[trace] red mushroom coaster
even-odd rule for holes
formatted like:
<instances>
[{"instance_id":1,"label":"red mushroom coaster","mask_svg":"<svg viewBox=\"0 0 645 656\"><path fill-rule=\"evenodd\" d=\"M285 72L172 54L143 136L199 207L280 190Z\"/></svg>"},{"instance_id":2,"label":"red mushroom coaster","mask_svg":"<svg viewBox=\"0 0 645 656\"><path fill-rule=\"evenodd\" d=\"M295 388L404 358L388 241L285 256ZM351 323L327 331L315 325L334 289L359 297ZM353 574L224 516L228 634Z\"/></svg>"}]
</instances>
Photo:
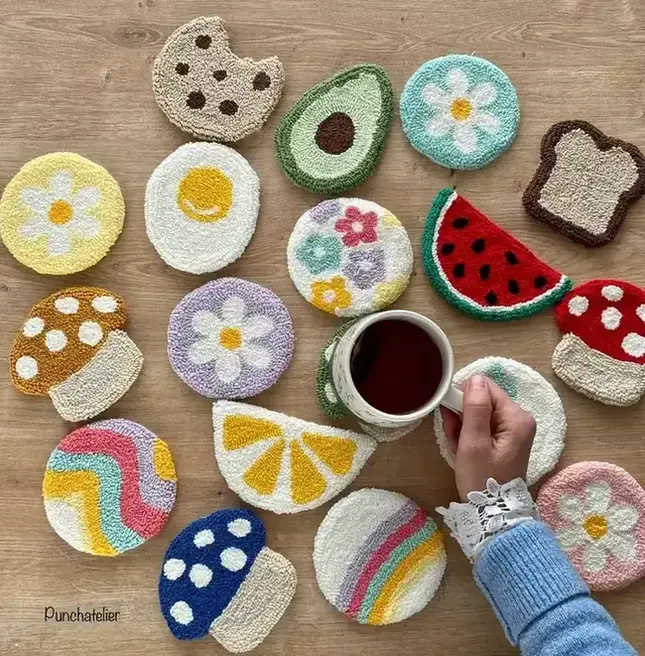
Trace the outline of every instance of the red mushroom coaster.
<instances>
[{"instance_id":1,"label":"red mushroom coaster","mask_svg":"<svg viewBox=\"0 0 645 656\"><path fill-rule=\"evenodd\" d=\"M576 391L607 405L628 406L637 403L645 391L645 290L624 281L599 279L588 282L573 289L556 308L556 319L563 336L552 356L552 366L557 376Z\"/></svg>"}]
</instances>

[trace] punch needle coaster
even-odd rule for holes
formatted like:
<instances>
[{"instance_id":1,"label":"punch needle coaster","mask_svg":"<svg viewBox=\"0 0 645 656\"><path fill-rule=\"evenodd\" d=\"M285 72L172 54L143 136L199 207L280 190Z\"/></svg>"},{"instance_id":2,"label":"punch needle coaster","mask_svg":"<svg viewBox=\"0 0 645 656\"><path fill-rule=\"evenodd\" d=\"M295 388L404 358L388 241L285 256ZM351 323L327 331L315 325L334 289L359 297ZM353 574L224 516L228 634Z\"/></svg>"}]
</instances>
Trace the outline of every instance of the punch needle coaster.
<instances>
[{"instance_id":1,"label":"punch needle coaster","mask_svg":"<svg viewBox=\"0 0 645 656\"><path fill-rule=\"evenodd\" d=\"M592 399L608 405L627 406L637 403L645 392L645 290L628 283L617 280L592 280L573 289L555 309L558 326L563 335L552 356L552 366L557 376L576 391Z\"/></svg>"},{"instance_id":2,"label":"punch needle coaster","mask_svg":"<svg viewBox=\"0 0 645 656\"><path fill-rule=\"evenodd\" d=\"M592 591L620 590L645 575L645 491L629 473L620 467L610 463L589 461L576 463L557 473L541 487L537 500L540 518L554 529L561 546Z\"/></svg>"},{"instance_id":3,"label":"punch needle coaster","mask_svg":"<svg viewBox=\"0 0 645 656\"><path fill-rule=\"evenodd\" d=\"M171 313L168 331L168 355L174 371L186 384L199 393L210 398L225 399L245 398L259 394L274 385L290 363L294 347L293 325L287 309L278 296L260 285L239 278L222 278L206 284L185 296Z\"/></svg>"},{"instance_id":4,"label":"punch needle coaster","mask_svg":"<svg viewBox=\"0 0 645 656\"><path fill-rule=\"evenodd\" d=\"M167 444L143 426L125 419L111 419L94 423L75 430L64 438L52 453L47 464L42 490L47 518L55 532L76 550L98 556L115 556L139 546L161 531L175 503L177 477L173 459Z\"/></svg>"},{"instance_id":5,"label":"punch needle coaster","mask_svg":"<svg viewBox=\"0 0 645 656\"><path fill-rule=\"evenodd\" d=\"M277 157L286 174L296 185L307 188L316 193L332 195L357 186L373 173L383 153L393 112L393 92L391 82L385 70L372 64L361 64L338 73L306 92L287 114L278 126L275 141Z\"/></svg>"},{"instance_id":6,"label":"punch needle coaster","mask_svg":"<svg viewBox=\"0 0 645 656\"><path fill-rule=\"evenodd\" d=\"M77 422L93 418L115 403L127 392L139 375L143 364L143 355L124 330L127 312L122 298L104 289L92 287L71 287L56 292L35 305L14 340L10 356L10 377L15 387L26 394L50 397L57 411L66 421Z\"/></svg>"},{"instance_id":7,"label":"punch needle coaster","mask_svg":"<svg viewBox=\"0 0 645 656\"><path fill-rule=\"evenodd\" d=\"M524 245L497 225L452 189L446 187L437 194L427 217L422 240L422 254L426 274L438 293L464 313L483 320L509 320L531 316L561 299L572 286L571 280L541 261Z\"/></svg>"},{"instance_id":8,"label":"punch needle coaster","mask_svg":"<svg viewBox=\"0 0 645 656\"><path fill-rule=\"evenodd\" d=\"M413 501L399 493L377 489L361 489L342 499L331 508L322 522L315 537L313 558L317 582L325 598L338 610L361 624L384 625L402 621L422 610L434 596L444 575L447 560L443 538L434 521Z\"/></svg>"},{"instance_id":9,"label":"punch needle coaster","mask_svg":"<svg viewBox=\"0 0 645 656\"><path fill-rule=\"evenodd\" d=\"M383 309L395 301L407 287L413 269L413 252L407 232L399 220L386 209L370 201L356 198L340 198L322 202L302 215L298 220L290 237L287 249L289 273L296 287L305 299L317 308L340 317L355 317Z\"/></svg>"},{"instance_id":10,"label":"punch needle coaster","mask_svg":"<svg viewBox=\"0 0 645 656\"><path fill-rule=\"evenodd\" d=\"M232 149L218 144L192 143L181 146L164 160L155 170L147 183L145 205L146 228L149 239L163 260L173 268L193 274L202 274L216 271L240 258L254 234L259 209L260 195L259 179L245 158Z\"/></svg>"},{"instance_id":11,"label":"punch needle coaster","mask_svg":"<svg viewBox=\"0 0 645 656\"><path fill-rule=\"evenodd\" d=\"M213 418L215 453L220 471L230 488L246 502L263 509L278 513L296 513L318 507L341 492L354 480L376 447L375 439L351 431L320 425L251 405L224 401L220 401L213 404Z\"/></svg>"},{"instance_id":12,"label":"punch needle coaster","mask_svg":"<svg viewBox=\"0 0 645 656\"><path fill-rule=\"evenodd\" d=\"M20 263L42 274L62 275L78 272L94 265L105 257L121 233L124 224L125 208L123 197L117 181L103 167L77 154L60 152L48 154L27 162L7 185L0 201L0 235L7 248Z\"/></svg>"},{"instance_id":13,"label":"punch needle coaster","mask_svg":"<svg viewBox=\"0 0 645 656\"><path fill-rule=\"evenodd\" d=\"M182 26L172 33L153 65L153 87L156 101L169 120L183 130L200 139L228 142L235 142L260 129L279 101L284 83L284 69L279 59L274 56L256 62L249 58L241 58L231 52L223 19L216 17L199 17Z\"/></svg>"},{"instance_id":14,"label":"punch needle coaster","mask_svg":"<svg viewBox=\"0 0 645 656\"><path fill-rule=\"evenodd\" d=\"M229 652L240 653L252 650L264 640L287 609L295 592L297 581L296 570L289 560L267 547L264 524L253 513L245 509L223 509L194 521L175 537L165 554L159 582L159 600L162 613L173 636L181 640L194 640L209 634Z\"/></svg>"},{"instance_id":15,"label":"punch needle coaster","mask_svg":"<svg viewBox=\"0 0 645 656\"><path fill-rule=\"evenodd\" d=\"M536 432L529 460L527 476L527 485L533 485L556 466L564 447L567 428L566 416L562 402L552 385L534 369L522 363L503 357L490 356L474 361L454 374L453 383L459 385L475 374L485 375L498 385L521 407L532 415L536 421ZM441 413L437 410L434 414L434 430L441 454L449 465L454 468L455 460L444 431Z\"/></svg>"},{"instance_id":16,"label":"punch needle coaster","mask_svg":"<svg viewBox=\"0 0 645 656\"><path fill-rule=\"evenodd\" d=\"M558 123L552 126L542 139L540 164L523 197L524 207L530 215L575 241L587 246L600 246L609 242L615 237L630 206L645 194L645 157L635 145L608 136L586 121L575 120Z\"/></svg>"},{"instance_id":17,"label":"punch needle coaster","mask_svg":"<svg viewBox=\"0 0 645 656\"><path fill-rule=\"evenodd\" d=\"M516 136L520 117L519 102L515 88L505 73L491 62L475 56L461 54L445 56L427 61L407 81L401 98L400 109L403 130L414 148L439 165L452 169L478 169L490 163L510 147Z\"/></svg>"}]
</instances>

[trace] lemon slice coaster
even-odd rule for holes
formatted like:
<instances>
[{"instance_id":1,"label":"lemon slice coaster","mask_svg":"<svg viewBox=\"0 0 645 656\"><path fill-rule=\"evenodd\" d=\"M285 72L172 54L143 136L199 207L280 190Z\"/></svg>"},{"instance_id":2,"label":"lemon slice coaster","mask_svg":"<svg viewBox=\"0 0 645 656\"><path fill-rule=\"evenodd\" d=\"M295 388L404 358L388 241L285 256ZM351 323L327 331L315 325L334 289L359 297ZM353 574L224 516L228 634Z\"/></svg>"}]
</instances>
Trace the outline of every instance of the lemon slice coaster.
<instances>
[{"instance_id":1,"label":"lemon slice coaster","mask_svg":"<svg viewBox=\"0 0 645 656\"><path fill-rule=\"evenodd\" d=\"M220 400L213 405L213 413L215 453L219 468L229 487L245 501L257 507L280 514L301 512L320 506L339 493L352 482L375 449L377 444L373 438L350 431L316 424L251 405Z\"/></svg>"}]
</instances>

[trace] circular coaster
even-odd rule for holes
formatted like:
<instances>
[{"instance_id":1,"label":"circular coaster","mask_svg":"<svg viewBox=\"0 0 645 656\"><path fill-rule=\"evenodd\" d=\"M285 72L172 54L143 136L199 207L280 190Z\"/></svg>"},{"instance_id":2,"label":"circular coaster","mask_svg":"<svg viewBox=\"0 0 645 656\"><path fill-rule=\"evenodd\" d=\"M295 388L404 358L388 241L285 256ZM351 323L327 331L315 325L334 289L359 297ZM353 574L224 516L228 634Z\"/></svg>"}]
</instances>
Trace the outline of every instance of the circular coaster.
<instances>
[{"instance_id":1,"label":"circular coaster","mask_svg":"<svg viewBox=\"0 0 645 656\"><path fill-rule=\"evenodd\" d=\"M469 55L448 55L425 62L407 81L400 102L401 117L404 131L413 147L439 165L453 169L476 169L485 166L509 148L516 136L520 118L519 103L515 88L504 72L487 60Z\"/></svg>"},{"instance_id":2,"label":"circular coaster","mask_svg":"<svg viewBox=\"0 0 645 656\"><path fill-rule=\"evenodd\" d=\"M574 464L557 473L541 487L537 500L541 519L552 527L572 563L592 590L599 591L623 588L645 575L645 491L629 473L620 467L611 463L587 461Z\"/></svg>"},{"instance_id":3,"label":"circular coaster","mask_svg":"<svg viewBox=\"0 0 645 656\"><path fill-rule=\"evenodd\" d=\"M6 186L0 201L0 235L7 248L18 261L41 274L65 275L81 271L99 262L108 252L122 231L125 213L124 200L118 184L106 169L75 153L50 153L27 162Z\"/></svg>"},{"instance_id":4,"label":"circular coaster","mask_svg":"<svg viewBox=\"0 0 645 656\"><path fill-rule=\"evenodd\" d=\"M324 596L334 607L361 624L383 625L402 621L423 609L435 594L443 577L447 560L443 538L434 521L413 501L398 493L379 489L360 489L333 505L319 527L315 540L313 558L317 582Z\"/></svg>"},{"instance_id":5,"label":"circular coaster","mask_svg":"<svg viewBox=\"0 0 645 656\"><path fill-rule=\"evenodd\" d=\"M210 398L223 399L236 399L254 396L273 386L291 362L294 346L294 332L289 312L278 296L260 285L239 278L222 278L206 284L187 294L174 309L170 317L168 332L168 355L174 371L186 384L199 393Z\"/></svg>"},{"instance_id":6,"label":"circular coaster","mask_svg":"<svg viewBox=\"0 0 645 656\"><path fill-rule=\"evenodd\" d=\"M182 271L199 274L217 271L240 257L254 234L259 208L259 179L245 158L231 148L217 144L189 143L180 147L170 155L155 169L147 184L145 206L146 226L148 237L164 261L171 266Z\"/></svg>"},{"instance_id":7,"label":"circular coaster","mask_svg":"<svg viewBox=\"0 0 645 656\"><path fill-rule=\"evenodd\" d=\"M530 456L527 475L527 485L533 485L556 466L564 447L567 425L563 404L553 386L540 374L529 366L508 358L490 356L476 360L454 374L453 381L456 385L462 383L473 375L482 374L496 382L514 401L535 418L537 424L535 437ZM434 430L441 454L453 469L455 462L443 429L443 422L439 411L434 412Z\"/></svg>"},{"instance_id":8,"label":"circular coaster","mask_svg":"<svg viewBox=\"0 0 645 656\"><path fill-rule=\"evenodd\" d=\"M289 240L287 253L289 273L298 291L313 305L324 311L342 317L355 317L383 309L395 301L407 287L413 266L412 247L406 230L397 218L386 209L370 201L354 198L340 198L323 202L303 214L297 222Z\"/></svg>"},{"instance_id":9,"label":"circular coaster","mask_svg":"<svg viewBox=\"0 0 645 656\"><path fill-rule=\"evenodd\" d=\"M143 426L125 419L112 419L87 425L74 431L65 437L51 454L47 464L42 488L47 518L57 534L75 549L92 555L114 556L137 547L161 531L174 505L176 493L176 473L173 459L167 444Z\"/></svg>"}]
</instances>

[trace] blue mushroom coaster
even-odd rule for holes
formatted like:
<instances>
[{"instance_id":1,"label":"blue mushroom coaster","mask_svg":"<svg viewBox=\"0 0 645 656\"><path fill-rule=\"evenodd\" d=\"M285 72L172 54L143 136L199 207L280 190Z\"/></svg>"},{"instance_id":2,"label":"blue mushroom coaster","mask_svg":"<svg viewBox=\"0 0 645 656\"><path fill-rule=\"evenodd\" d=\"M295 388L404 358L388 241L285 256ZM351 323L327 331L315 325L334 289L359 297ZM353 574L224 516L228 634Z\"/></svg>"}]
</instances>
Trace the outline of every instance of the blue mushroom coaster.
<instances>
[{"instance_id":1,"label":"blue mushroom coaster","mask_svg":"<svg viewBox=\"0 0 645 656\"><path fill-rule=\"evenodd\" d=\"M516 136L520 117L519 102L515 88L505 73L490 61L470 55L450 55L426 61L408 80L401 97L400 108L403 129L413 147L439 165L453 169L478 169L491 162L509 148Z\"/></svg>"},{"instance_id":2,"label":"blue mushroom coaster","mask_svg":"<svg viewBox=\"0 0 645 656\"><path fill-rule=\"evenodd\" d=\"M172 634L178 639L189 640L200 638L209 633L227 650L234 653L250 651L263 641L286 610L294 594L297 581L295 568L286 558L266 547L265 528L260 519L247 509L224 509L194 521L175 537L165 554L159 584L159 599L162 612Z\"/></svg>"}]
</instances>

